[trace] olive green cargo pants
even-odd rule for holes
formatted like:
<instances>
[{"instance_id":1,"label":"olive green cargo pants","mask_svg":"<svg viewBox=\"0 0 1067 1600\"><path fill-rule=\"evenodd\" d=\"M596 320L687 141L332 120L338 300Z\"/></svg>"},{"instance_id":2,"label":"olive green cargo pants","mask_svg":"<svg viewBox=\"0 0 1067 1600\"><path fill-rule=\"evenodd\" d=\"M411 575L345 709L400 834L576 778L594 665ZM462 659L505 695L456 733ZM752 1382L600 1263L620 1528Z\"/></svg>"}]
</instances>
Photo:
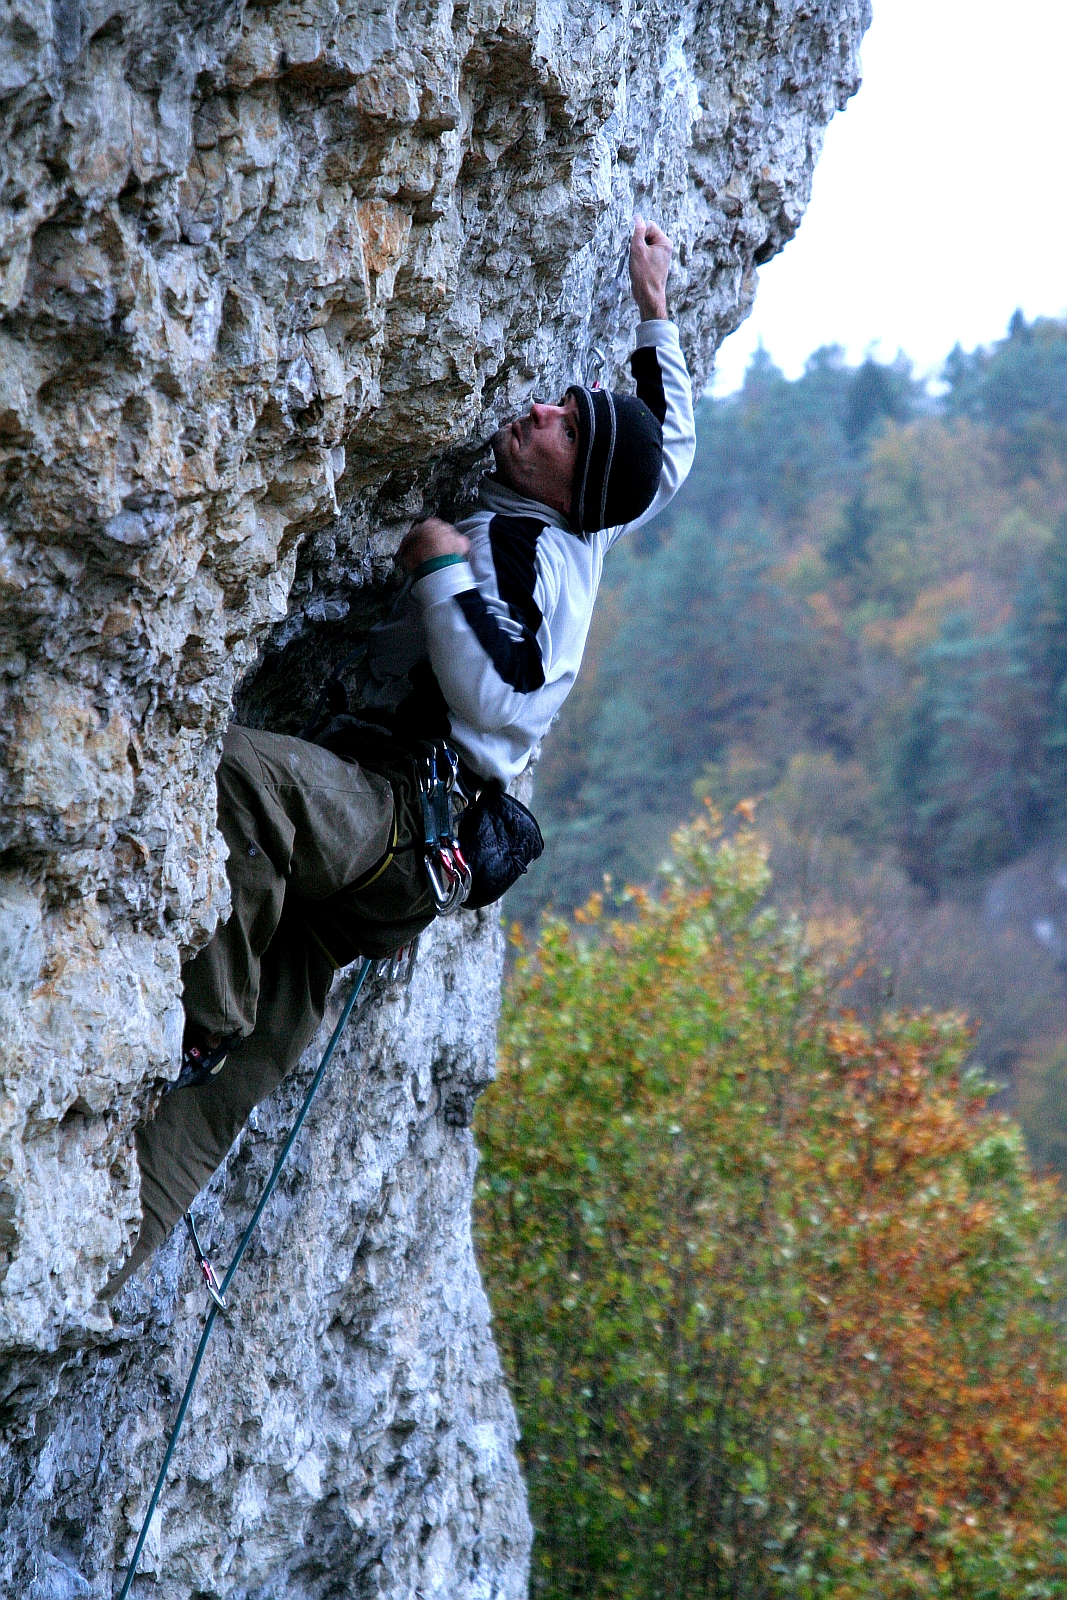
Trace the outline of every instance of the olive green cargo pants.
<instances>
[{"instance_id":1,"label":"olive green cargo pants","mask_svg":"<svg viewBox=\"0 0 1067 1600\"><path fill-rule=\"evenodd\" d=\"M321 1021L336 965L309 931L303 906L328 899L369 872L390 851L394 838L394 800L390 781L303 740L234 726L227 733L217 777L219 827L229 848L227 871L232 894L232 915L183 972L187 1025L200 1035L241 1035L217 1075L204 1084L170 1092L136 1136L141 1175L142 1227L132 1254L107 1288L111 1295L158 1246L220 1164L253 1108L280 1083L311 1041Z\"/></svg>"}]
</instances>

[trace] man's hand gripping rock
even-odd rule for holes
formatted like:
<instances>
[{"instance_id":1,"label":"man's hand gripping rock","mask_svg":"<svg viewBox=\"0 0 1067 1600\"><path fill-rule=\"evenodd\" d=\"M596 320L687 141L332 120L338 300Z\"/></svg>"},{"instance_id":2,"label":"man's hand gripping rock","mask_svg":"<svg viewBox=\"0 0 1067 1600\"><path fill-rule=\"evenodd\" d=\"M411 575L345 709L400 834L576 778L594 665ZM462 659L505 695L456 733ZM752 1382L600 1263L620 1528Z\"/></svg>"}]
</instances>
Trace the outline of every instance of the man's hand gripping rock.
<instances>
[{"instance_id":1,"label":"man's hand gripping rock","mask_svg":"<svg viewBox=\"0 0 1067 1600\"><path fill-rule=\"evenodd\" d=\"M404 569L410 573L426 562L441 556L454 554L465 556L470 548L470 540L459 532L453 525L437 517L431 516L413 525L399 546L397 557Z\"/></svg>"},{"instance_id":2,"label":"man's hand gripping rock","mask_svg":"<svg viewBox=\"0 0 1067 1600\"><path fill-rule=\"evenodd\" d=\"M646 223L638 214L634 220L634 229L630 244L629 265L632 290L642 321L667 319L666 285L673 249L672 243L664 231L654 223Z\"/></svg>"}]
</instances>

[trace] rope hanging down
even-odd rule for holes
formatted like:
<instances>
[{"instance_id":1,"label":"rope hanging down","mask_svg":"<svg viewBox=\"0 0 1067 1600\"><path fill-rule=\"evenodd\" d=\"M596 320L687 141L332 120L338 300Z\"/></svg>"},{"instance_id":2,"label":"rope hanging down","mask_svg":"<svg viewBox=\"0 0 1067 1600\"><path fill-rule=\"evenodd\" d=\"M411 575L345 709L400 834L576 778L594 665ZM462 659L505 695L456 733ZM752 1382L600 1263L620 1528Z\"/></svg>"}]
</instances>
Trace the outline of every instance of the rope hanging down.
<instances>
[{"instance_id":1,"label":"rope hanging down","mask_svg":"<svg viewBox=\"0 0 1067 1600\"><path fill-rule=\"evenodd\" d=\"M364 959L357 973L353 986L290 1132L276 1160L268 1181L209 1309L205 1324L165 1453L118 1600L126 1600L138 1567L152 1517L156 1508L194 1388L214 1322L226 1293L279 1178L288 1156L317 1092L333 1054L373 963Z\"/></svg>"}]
</instances>

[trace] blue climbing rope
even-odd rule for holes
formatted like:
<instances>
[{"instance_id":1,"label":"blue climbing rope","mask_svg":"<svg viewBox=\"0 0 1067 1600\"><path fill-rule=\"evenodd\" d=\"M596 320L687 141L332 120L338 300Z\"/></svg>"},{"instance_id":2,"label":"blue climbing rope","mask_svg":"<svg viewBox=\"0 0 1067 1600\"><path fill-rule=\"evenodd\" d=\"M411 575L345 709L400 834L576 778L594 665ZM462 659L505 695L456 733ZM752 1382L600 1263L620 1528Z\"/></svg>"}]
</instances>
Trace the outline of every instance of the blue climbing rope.
<instances>
[{"instance_id":1,"label":"blue climbing rope","mask_svg":"<svg viewBox=\"0 0 1067 1600\"><path fill-rule=\"evenodd\" d=\"M270 1176L218 1290L219 1301L223 1299L257 1226L317 1092L333 1054L373 963L364 959L358 971L350 993L292 1128L276 1160ZM188 1407L220 1304L213 1298L163 1460L118 1600L126 1600L138 1567L152 1517L157 1505Z\"/></svg>"}]
</instances>

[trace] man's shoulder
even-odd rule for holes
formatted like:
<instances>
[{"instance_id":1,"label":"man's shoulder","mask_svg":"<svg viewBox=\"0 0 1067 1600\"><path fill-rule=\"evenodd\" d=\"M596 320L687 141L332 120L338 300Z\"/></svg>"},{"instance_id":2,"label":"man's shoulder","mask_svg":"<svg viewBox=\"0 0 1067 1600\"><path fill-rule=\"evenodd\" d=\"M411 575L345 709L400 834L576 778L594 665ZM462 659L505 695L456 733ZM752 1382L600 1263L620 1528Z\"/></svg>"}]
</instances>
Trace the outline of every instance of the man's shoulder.
<instances>
[{"instance_id":1,"label":"man's shoulder","mask_svg":"<svg viewBox=\"0 0 1067 1600\"><path fill-rule=\"evenodd\" d=\"M491 539L503 537L525 543L534 543L550 526L547 517L520 513L495 510L489 507L479 506L456 524L459 531L469 537L474 538L488 534Z\"/></svg>"},{"instance_id":2,"label":"man's shoulder","mask_svg":"<svg viewBox=\"0 0 1067 1600\"><path fill-rule=\"evenodd\" d=\"M490 539L502 538L528 545L536 545L540 538L550 529L551 525L544 517L498 512L492 514L489 524Z\"/></svg>"},{"instance_id":3,"label":"man's shoulder","mask_svg":"<svg viewBox=\"0 0 1067 1600\"><path fill-rule=\"evenodd\" d=\"M493 550L513 555L520 553L529 561L556 566L576 566L580 568L588 564L591 550L598 536L579 536L556 521L540 516L494 513L488 524L488 537Z\"/></svg>"},{"instance_id":4,"label":"man's shoulder","mask_svg":"<svg viewBox=\"0 0 1067 1600\"><path fill-rule=\"evenodd\" d=\"M484 520L478 531L484 541L482 562L491 567L499 595L512 605L534 599L542 615L550 614L565 594L584 593L588 587L590 570L596 559L592 547L597 537L581 539L544 517L496 512ZM476 568L481 565L472 551Z\"/></svg>"}]
</instances>

